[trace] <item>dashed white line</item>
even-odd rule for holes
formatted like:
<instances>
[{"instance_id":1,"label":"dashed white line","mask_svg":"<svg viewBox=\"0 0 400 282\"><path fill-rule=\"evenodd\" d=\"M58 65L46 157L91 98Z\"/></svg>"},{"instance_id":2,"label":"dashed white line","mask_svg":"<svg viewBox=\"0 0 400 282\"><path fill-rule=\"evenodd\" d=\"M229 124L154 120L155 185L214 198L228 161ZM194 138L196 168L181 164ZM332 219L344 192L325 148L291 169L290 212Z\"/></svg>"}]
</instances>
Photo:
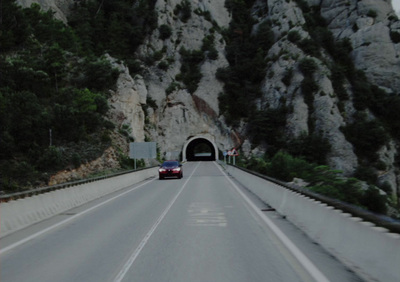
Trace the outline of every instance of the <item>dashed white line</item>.
<instances>
[{"instance_id":1,"label":"dashed white line","mask_svg":"<svg viewBox=\"0 0 400 282\"><path fill-rule=\"evenodd\" d=\"M142 250L145 246L152 235L165 217L184 189L196 170L200 164L200 161L189 177L164 211L149 231L142 240L138 246L124 265L120 271L117 275L114 280L114 282L121 282L125 277L131 267L139 255Z\"/></svg>"}]
</instances>

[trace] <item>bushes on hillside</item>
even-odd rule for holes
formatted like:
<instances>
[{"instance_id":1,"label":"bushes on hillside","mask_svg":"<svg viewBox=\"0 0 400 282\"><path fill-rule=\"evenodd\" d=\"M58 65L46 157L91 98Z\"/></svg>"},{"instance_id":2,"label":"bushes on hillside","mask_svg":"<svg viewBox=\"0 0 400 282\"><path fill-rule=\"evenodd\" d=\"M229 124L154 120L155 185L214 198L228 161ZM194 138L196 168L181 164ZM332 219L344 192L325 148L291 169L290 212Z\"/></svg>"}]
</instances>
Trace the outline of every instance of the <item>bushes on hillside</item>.
<instances>
[{"instance_id":1,"label":"bushes on hillside","mask_svg":"<svg viewBox=\"0 0 400 282\"><path fill-rule=\"evenodd\" d=\"M327 166L308 162L302 158L294 157L285 151L280 151L271 158L252 158L246 161L238 162L246 168L286 182L291 182L295 178L303 179L308 184L305 188L317 193L345 202L363 207L375 212L385 214L387 210L388 199L386 195L380 193L376 187L369 185L368 190L363 190L360 180L353 178L346 178L341 175L341 171L331 169Z\"/></svg>"},{"instance_id":2,"label":"bushes on hillside","mask_svg":"<svg viewBox=\"0 0 400 282\"><path fill-rule=\"evenodd\" d=\"M360 114L355 116L355 121L342 129L345 134L347 140L349 140L354 146L355 152L360 159L368 160L371 164L378 160L377 150L379 149L388 142L389 138L386 132L380 123L376 120L367 120L365 115Z\"/></svg>"},{"instance_id":3,"label":"bushes on hillside","mask_svg":"<svg viewBox=\"0 0 400 282\"><path fill-rule=\"evenodd\" d=\"M108 91L114 87L118 73L104 57L94 56L93 49L92 33L79 33L85 29L78 31L54 19L51 12L42 12L37 4L33 4L31 8L22 9L12 1L5 1L2 6L3 12L7 11L2 19L2 29L7 26L7 31L0 37L1 45L5 47L0 55L0 116L1 120L0 135L0 171L2 175L2 188L8 190L36 184L40 181L45 181L48 173L69 166L78 166L80 161L87 161L94 158L109 145L110 139L106 136L109 131L99 132L103 129L110 129L110 124L103 118L108 110ZM85 152L85 147L72 145L82 142L92 147L90 152ZM17 170L21 169L20 164L25 164L23 170L28 177L20 177ZM86 1L82 1L82 9L86 5ZM96 49L100 54L105 50ZM70 148L72 152L60 148ZM95 48L101 48L100 44ZM85 46L91 47L85 50Z\"/></svg>"}]
</instances>

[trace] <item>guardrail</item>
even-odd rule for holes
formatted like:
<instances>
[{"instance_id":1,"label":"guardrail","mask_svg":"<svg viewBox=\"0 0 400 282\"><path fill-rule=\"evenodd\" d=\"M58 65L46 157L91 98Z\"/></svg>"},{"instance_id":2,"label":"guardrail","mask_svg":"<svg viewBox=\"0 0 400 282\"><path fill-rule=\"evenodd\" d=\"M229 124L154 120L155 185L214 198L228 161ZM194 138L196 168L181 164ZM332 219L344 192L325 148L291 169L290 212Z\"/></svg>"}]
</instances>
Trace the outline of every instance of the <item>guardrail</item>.
<instances>
[{"instance_id":1,"label":"guardrail","mask_svg":"<svg viewBox=\"0 0 400 282\"><path fill-rule=\"evenodd\" d=\"M343 211L367 221L371 222L380 227L386 228L391 232L400 234L400 221L384 215L374 213L357 206L348 203L326 196L313 192L311 190L297 186L297 185L287 183L259 173L237 166L231 166L241 170L264 179L279 185L285 188L303 195L326 204L335 208Z\"/></svg>"},{"instance_id":2,"label":"guardrail","mask_svg":"<svg viewBox=\"0 0 400 282\"><path fill-rule=\"evenodd\" d=\"M226 171L240 183L250 191L296 226L315 242L324 248L340 261L367 281L400 281L400 270L399 266L400 256L400 244L399 221L372 213L357 207L326 197L287 183L235 166L225 166Z\"/></svg>"},{"instance_id":3,"label":"guardrail","mask_svg":"<svg viewBox=\"0 0 400 282\"><path fill-rule=\"evenodd\" d=\"M88 183L102 180L134 172L136 172L147 169L156 167L158 166L149 166L151 167L142 168L134 170L129 170L111 174L102 176L84 179L68 182L58 184L50 186L41 187L13 193L8 194L0 195L0 202L7 202L13 200L21 199L49 192L74 186Z\"/></svg>"},{"instance_id":4,"label":"guardrail","mask_svg":"<svg viewBox=\"0 0 400 282\"><path fill-rule=\"evenodd\" d=\"M157 172L156 167L150 167L139 170L127 171L110 175L56 185L8 195L3 195L3 199L7 199L8 202L3 201L0 205L1 216L0 219L0 238L26 227L91 201L101 197L128 187L145 180L156 176Z\"/></svg>"}]
</instances>

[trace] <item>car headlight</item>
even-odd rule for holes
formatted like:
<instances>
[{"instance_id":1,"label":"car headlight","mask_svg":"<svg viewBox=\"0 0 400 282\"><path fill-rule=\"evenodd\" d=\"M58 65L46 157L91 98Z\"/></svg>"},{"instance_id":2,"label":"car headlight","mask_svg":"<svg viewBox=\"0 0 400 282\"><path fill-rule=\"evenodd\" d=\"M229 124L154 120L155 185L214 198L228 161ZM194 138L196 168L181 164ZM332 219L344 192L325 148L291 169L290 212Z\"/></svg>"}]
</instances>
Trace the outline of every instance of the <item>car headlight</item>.
<instances>
[{"instance_id":1,"label":"car headlight","mask_svg":"<svg viewBox=\"0 0 400 282\"><path fill-rule=\"evenodd\" d=\"M161 169L160 167L159 172L165 172L166 170L162 168Z\"/></svg>"},{"instance_id":2,"label":"car headlight","mask_svg":"<svg viewBox=\"0 0 400 282\"><path fill-rule=\"evenodd\" d=\"M176 168L172 170L175 172L178 172L182 169L180 168Z\"/></svg>"}]
</instances>

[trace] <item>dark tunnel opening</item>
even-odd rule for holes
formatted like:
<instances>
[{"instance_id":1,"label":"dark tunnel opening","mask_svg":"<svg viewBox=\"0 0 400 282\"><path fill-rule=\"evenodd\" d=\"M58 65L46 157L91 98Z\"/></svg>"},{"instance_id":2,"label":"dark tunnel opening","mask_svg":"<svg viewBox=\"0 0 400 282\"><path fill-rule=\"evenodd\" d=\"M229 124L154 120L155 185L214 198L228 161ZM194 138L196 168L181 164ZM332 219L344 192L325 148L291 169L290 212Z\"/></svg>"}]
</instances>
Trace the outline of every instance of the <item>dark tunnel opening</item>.
<instances>
[{"instance_id":1,"label":"dark tunnel opening","mask_svg":"<svg viewBox=\"0 0 400 282\"><path fill-rule=\"evenodd\" d=\"M187 161L214 161L217 159L216 157L214 145L209 141L206 139L202 138L198 138L196 139L195 139L189 143L186 149L186 157Z\"/></svg>"}]
</instances>

